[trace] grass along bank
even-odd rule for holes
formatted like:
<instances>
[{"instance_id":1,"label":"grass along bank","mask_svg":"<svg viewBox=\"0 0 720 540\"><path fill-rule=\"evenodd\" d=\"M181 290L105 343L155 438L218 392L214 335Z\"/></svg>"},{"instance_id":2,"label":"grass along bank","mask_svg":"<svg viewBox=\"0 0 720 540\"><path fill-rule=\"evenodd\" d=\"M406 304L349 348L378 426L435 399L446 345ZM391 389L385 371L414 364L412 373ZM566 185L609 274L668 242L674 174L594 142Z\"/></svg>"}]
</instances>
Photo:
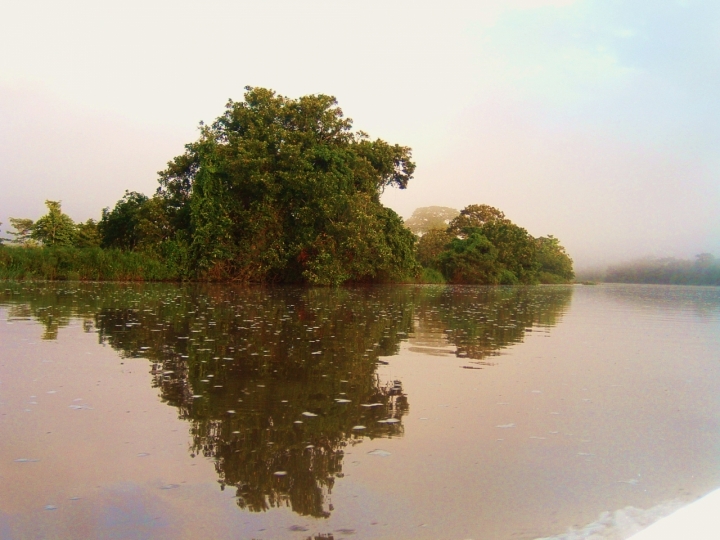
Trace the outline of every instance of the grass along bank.
<instances>
[{"instance_id":1,"label":"grass along bank","mask_svg":"<svg viewBox=\"0 0 720 540\"><path fill-rule=\"evenodd\" d=\"M126 251L114 249L63 247L18 247L0 246L0 279L27 280L69 280L92 281L179 281L182 277L179 270L156 256L142 252Z\"/></svg>"}]
</instances>

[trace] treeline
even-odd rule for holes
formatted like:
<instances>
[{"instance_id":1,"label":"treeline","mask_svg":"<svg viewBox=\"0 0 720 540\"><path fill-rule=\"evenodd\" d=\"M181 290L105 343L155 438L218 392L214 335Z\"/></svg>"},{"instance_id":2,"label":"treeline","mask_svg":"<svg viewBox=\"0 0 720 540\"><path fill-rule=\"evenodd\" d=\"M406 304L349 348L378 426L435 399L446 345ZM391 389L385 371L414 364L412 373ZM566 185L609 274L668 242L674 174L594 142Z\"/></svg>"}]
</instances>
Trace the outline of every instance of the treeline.
<instances>
[{"instance_id":1,"label":"treeline","mask_svg":"<svg viewBox=\"0 0 720 540\"><path fill-rule=\"evenodd\" d=\"M568 283L574 279L573 262L557 239L552 236L534 238L526 230L507 219L502 211L487 205L470 205L459 212L450 208L440 207L429 207L418 209L408 221L408 225L419 237L416 252L418 261L423 267L427 281L442 280L452 283L485 284L505 284Z\"/></svg>"},{"instance_id":2,"label":"treeline","mask_svg":"<svg viewBox=\"0 0 720 540\"><path fill-rule=\"evenodd\" d=\"M696 256L695 260L688 260L672 258L647 258L611 266L607 270L604 278L604 282L615 283L701 285L720 285L720 260L708 253L703 253Z\"/></svg>"},{"instance_id":3,"label":"treeline","mask_svg":"<svg viewBox=\"0 0 720 540\"><path fill-rule=\"evenodd\" d=\"M317 94L290 100L267 89L247 87L244 102L228 101L225 112L210 125L201 124L199 140L191 143L159 173L159 187L152 197L129 191L113 208L105 208L100 219L77 224L62 211L59 201L45 201L49 212L37 221L11 217L11 244L35 249L23 250L0 248L0 277L9 278L237 281L243 283L302 283L321 286L348 283L440 281L497 284L561 282L572 280L572 262L554 237L535 239L491 207L472 205L459 214L445 230L434 227L418 238L395 212L380 203L380 196L387 187L406 188L415 170L410 148L370 138L363 131L355 131L333 97Z\"/></svg>"}]
</instances>

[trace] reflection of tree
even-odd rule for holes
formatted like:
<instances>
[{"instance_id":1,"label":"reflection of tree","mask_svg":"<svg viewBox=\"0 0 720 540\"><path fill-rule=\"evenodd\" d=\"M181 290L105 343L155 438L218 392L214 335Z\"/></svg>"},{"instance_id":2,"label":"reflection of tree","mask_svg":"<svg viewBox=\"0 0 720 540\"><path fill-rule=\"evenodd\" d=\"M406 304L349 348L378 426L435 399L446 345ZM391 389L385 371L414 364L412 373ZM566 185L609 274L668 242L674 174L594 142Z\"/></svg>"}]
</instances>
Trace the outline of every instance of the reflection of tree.
<instances>
[{"instance_id":1,"label":"reflection of tree","mask_svg":"<svg viewBox=\"0 0 720 540\"><path fill-rule=\"evenodd\" d=\"M180 416L190 421L194 453L214 458L222 487L235 486L239 506L258 512L272 506L288 505L301 514L326 517L325 494L330 492L337 477L342 476L343 449L365 437L396 436L402 434L401 418L408 406L399 381L383 384L375 374L378 357L397 353L400 337L411 330L412 316L408 289L393 293L391 303L375 289L337 290L260 289L242 290L211 288L200 294L164 299L132 309L104 309L97 317L102 338L128 356L144 355L154 361L153 373L164 400L180 409Z\"/></svg>"},{"instance_id":2,"label":"reflection of tree","mask_svg":"<svg viewBox=\"0 0 720 540\"><path fill-rule=\"evenodd\" d=\"M460 287L427 287L416 303L415 312L417 325L414 338L410 340L417 352L427 349L446 353L450 351L439 348L454 345L456 356L477 360L498 355L501 349L513 344L522 342L526 333L544 327L554 326L568 307L574 289L565 286L553 287Z\"/></svg>"},{"instance_id":3,"label":"reflection of tree","mask_svg":"<svg viewBox=\"0 0 720 540\"><path fill-rule=\"evenodd\" d=\"M0 297L0 305L7 305L12 317L36 319L46 327L45 338L56 339L58 328L80 317L87 332L98 330L100 342L108 343L125 357L146 357L152 362L153 381L163 399L191 424L192 453L213 458L222 488L233 486L239 506L256 512L285 504L302 515L327 516L333 507L327 498L342 470L344 451L364 438L401 436L408 403L400 381L382 382L375 372L380 357L397 354L402 339L421 349L452 346L458 356L481 360L522 339L527 331L554 325L570 303L571 287L377 287L350 289L238 289L226 286L154 284L103 284L12 284Z\"/></svg>"}]
</instances>

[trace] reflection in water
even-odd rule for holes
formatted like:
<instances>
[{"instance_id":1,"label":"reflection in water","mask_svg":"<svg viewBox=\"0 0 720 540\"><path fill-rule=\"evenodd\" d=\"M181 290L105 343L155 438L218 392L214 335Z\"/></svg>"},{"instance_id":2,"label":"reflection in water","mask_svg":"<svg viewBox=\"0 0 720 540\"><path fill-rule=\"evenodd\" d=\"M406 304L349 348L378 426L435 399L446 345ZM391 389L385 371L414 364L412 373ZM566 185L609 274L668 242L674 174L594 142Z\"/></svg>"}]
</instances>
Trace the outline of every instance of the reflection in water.
<instances>
[{"instance_id":1,"label":"reflection in water","mask_svg":"<svg viewBox=\"0 0 720 540\"><path fill-rule=\"evenodd\" d=\"M453 354L457 356L477 360L473 364L488 365L482 361L485 357L498 355L502 349L510 345L522 342L526 332L539 331L555 325L568 307L573 288L568 287L440 287L425 289L416 305L415 314L416 323L415 336L409 341L413 346L411 350L427 353Z\"/></svg>"},{"instance_id":2,"label":"reflection in water","mask_svg":"<svg viewBox=\"0 0 720 540\"><path fill-rule=\"evenodd\" d=\"M500 288L482 287L380 287L349 289L246 289L209 285L29 284L6 283L0 305L8 305L9 318L34 319L44 325L43 339L57 339L59 329L80 317L86 332L98 332L100 343L107 343L126 357L149 358L154 382L163 400L178 409L180 417L191 423L192 453L213 459L222 489L229 485L236 490L238 506L255 512L286 504L299 514L325 518L333 510L329 497L336 478L343 477L342 464L345 449L366 438L403 436L403 416L410 408L400 380L382 382L375 371L382 358L398 354L401 340L409 340L412 351L452 353L476 365L509 345L521 342L525 333L554 325L568 306L572 293L571 287Z\"/></svg>"}]
</instances>

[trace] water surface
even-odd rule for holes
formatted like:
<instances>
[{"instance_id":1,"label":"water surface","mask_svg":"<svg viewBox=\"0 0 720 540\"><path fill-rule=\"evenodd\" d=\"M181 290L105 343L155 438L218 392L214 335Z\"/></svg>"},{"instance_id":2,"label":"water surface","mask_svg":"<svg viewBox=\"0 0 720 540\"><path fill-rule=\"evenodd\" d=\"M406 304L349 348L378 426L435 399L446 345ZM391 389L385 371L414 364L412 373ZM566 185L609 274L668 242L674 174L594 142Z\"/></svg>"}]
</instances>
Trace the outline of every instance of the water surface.
<instances>
[{"instance_id":1,"label":"water surface","mask_svg":"<svg viewBox=\"0 0 720 540\"><path fill-rule=\"evenodd\" d=\"M563 535L570 529L620 538L654 518L719 486L720 294L716 288L632 286L502 288L413 286L342 289L243 289L230 286L4 283L0 293L0 538L420 538L531 539Z\"/></svg>"}]
</instances>

